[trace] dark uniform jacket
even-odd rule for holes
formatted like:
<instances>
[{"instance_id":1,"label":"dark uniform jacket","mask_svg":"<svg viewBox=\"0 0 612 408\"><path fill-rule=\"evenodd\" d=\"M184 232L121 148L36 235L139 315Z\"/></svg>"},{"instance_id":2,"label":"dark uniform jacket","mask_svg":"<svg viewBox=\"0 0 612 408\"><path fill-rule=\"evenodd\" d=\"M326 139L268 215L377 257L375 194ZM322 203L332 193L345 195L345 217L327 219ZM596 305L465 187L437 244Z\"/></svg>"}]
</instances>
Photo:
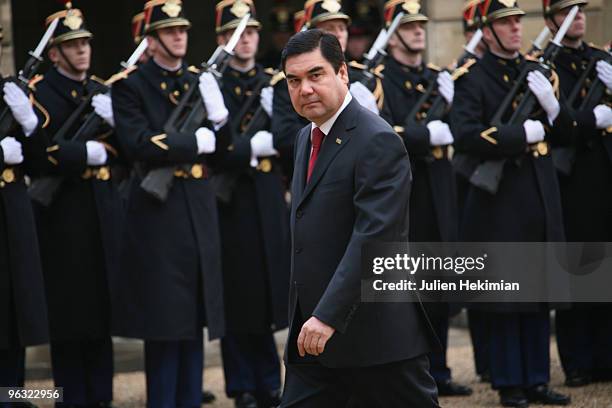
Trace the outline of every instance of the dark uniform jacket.
<instances>
[{"instance_id":1,"label":"dark uniform jacket","mask_svg":"<svg viewBox=\"0 0 612 408\"><path fill-rule=\"evenodd\" d=\"M365 367L413 358L429 351L432 338L424 320L424 315L420 303L361 303L361 249L366 242L383 242L406 241L408 237L408 205L411 178L410 163L403 143L388 124L353 100L338 117L331 130L324 140L309 183L305 183L311 148L311 125L306 126L298 135L295 151L296 166L292 186L291 232L293 245L290 302L290 332L285 358L288 365L307 360L297 357L296 340L304 321L313 316L336 329L322 354L315 359L327 367Z\"/></svg>"},{"instance_id":2,"label":"dark uniform jacket","mask_svg":"<svg viewBox=\"0 0 612 408\"><path fill-rule=\"evenodd\" d=\"M439 70L424 64L418 67L412 68L401 64L392 58L387 58L383 72L384 101L381 116L399 131L398 133L403 139L411 161L413 180L412 192L410 199L410 240L422 242L453 241L457 240L457 211L454 175L450 160L448 146L430 146L430 134L425 123L406 124L410 112L432 81L436 81Z\"/></svg>"},{"instance_id":3,"label":"dark uniform jacket","mask_svg":"<svg viewBox=\"0 0 612 408\"><path fill-rule=\"evenodd\" d=\"M90 77L83 81L75 81L59 73L56 68L51 68L35 86L35 97L42 114L43 130L49 142L46 175L63 177L63 181L52 204L47 207L37 205L37 220L49 310L51 340L93 339L108 336L110 321L109 284L118 274L119 229L121 224L121 209L115 180L109 166L91 167L87 165L86 140L71 140L92 108L88 106L68 131L64 140L54 140L54 136L88 95L105 91L104 85ZM103 124L92 137L106 144L110 164L118 158L118 152L112 128Z\"/></svg>"},{"instance_id":4,"label":"dark uniform jacket","mask_svg":"<svg viewBox=\"0 0 612 408\"><path fill-rule=\"evenodd\" d=\"M466 241L564 241L559 189L548 143L554 139L560 140L565 137L562 130L572 120L563 108L552 128L548 127L548 121L544 112L538 118L549 129L544 142L531 146L527 144L523 124L507 124L493 128L490 122L524 64L524 58L502 59L488 52L468 72L457 81L451 119L456 150L482 161L496 159L506 159L498 191L494 195L472 185L468 190L459 238ZM510 109L502 119L507 120L511 113Z\"/></svg>"},{"instance_id":5,"label":"dark uniform jacket","mask_svg":"<svg viewBox=\"0 0 612 408\"><path fill-rule=\"evenodd\" d=\"M198 154L195 134L175 132L164 133L164 125L184 93L192 86L198 86L197 76L184 65L174 72L163 70L152 59L113 85L113 105L118 137L127 157L137 168L129 184L127 211L121 259L122 273L122 290L118 298L121 316L115 323L114 332L119 335L154 340L175 340L194 339L206 322L211 339L224 334L223 288L222 283L217 208L214 191L208 177L210 160ZM162 166L179 165L188 169L177 173L166 201L161 203L139 186L143 176L148 170ZM229 142L229 129L225 126L217 132L217 152L226 152Z\"/></svg>"},{"instance_id":6,"label":"dark uniform jacket","mask_svg":"<svg viewBox=\"0 0 612 408\"><path fill-rule=\"evenodd\" d=\"M581 111L582 96L578 96L573 105L569 107L575 119L572 128L573 137L569 146L558 146L554 153L569 154L571 167L569 173L560 170L559 177L564 217L564 223L568 240L581 242L588 241L608 242L612 240L612 142L606 130L597 130L592 107ZM565 97L569 96L592 58L601 59L605 55L604 51L593 48L583 43L579 49L564 47L556 60L556 71L560 78L561 90ZM597 75L594 69L590 79L591 83Z\"/></svg>"},{"instance_id":7,"label":"dark uniform jacket","mask_svg":"<svg viewBox=\"0 0 612 408\"><path fill-rule=\"evenodd\" d=\"M289 237L289 211L284 197L285 189L281 167L278 157L260 158L257 168L250 167L251 155L250 139L257 130L269 130L270 120L264 121L263 129L254 129L248 134L243 134L250 119L260 105L258 96L244 117L239 118L239 113L260 81L269 82L271 77L263 71L260 65L244 73L228 68L223 77L223 95L233 126L232 144L221 165L218 181L230 184L221 188L231 188L229 200L219 200L219 218L222 243L222 262L224 282L227 328L228 332L266 332L271 328L280 329L287 326L287 314L290 242Z\"/></svg>"},{"instance_id":8,"label":"dark uniform jacket","mask_svg":"<svg viewBox=\"0 0 612 408\"><path fill-rule=\"evenodd\" d=\"M31 203L26 190L23 174L35 175L40 169L40 164L46 159L45 154L46 142L37 132L26 138L17 123L8 135L0 135L0 139L9 136L15 137L22 145L24 162L17 166L5 164L4 155L0 147L0 349L20 347L45 343L48 339L48 326L46 302L35 223ZM0 110L9 109L0 97ZM3 86L4 80L0 80L0 90Z\"/></svg>"}]
</instances>

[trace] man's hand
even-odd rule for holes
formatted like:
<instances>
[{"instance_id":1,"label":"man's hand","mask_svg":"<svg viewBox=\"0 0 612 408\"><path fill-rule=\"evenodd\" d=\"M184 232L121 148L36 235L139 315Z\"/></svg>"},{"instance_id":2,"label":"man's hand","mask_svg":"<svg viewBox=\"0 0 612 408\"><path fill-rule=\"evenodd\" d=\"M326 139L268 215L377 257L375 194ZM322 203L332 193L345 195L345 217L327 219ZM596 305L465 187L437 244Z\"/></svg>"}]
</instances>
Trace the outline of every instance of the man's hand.
<instances>
[{"instance_id":1,"label":"man's hand","mask_svg":"<svg viewBox=\"0 0 612 408\"><path fill-rule=\"evenodd\" d=\"M14 82L6 82L3 88L4 96L4 100L11 110L15 119L21 126L26 137L31 135L38 126L38 119L35 113L28 97Z\"/></svg>"},{"instance_id":2,"label":"man's hand","mask_svg":"<svg viewBox=\"0 0 612 408\"><path fill-rule=\"evenodd\" d=\"M320 355L324 350L327 342L335 332L334 328L320 321L320 320L313 316L307 321L303 325L297 340L298 351L300 356L304 357L307 353L316 356Z\"/></svg>"}]
</instances>

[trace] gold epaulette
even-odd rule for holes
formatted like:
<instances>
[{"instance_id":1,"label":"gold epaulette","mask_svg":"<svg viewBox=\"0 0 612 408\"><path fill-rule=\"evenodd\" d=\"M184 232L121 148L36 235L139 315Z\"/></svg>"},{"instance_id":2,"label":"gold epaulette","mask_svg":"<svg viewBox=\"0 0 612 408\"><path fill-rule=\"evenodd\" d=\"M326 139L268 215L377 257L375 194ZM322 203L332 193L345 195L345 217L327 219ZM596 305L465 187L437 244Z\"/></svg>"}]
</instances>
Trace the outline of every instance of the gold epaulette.
<instances>
[{"instance_id":1,"label":"gold epaulette","mask_svg":"<svg viewBox=\"0 0 612 408\"><path fill-rule=\"evenodd\" d=\"M187 70L190 72L197 74L199 74L201 73L200 69L195 66L191 65L193 66L189 66Z\"/></svg>"},{"instance_id":2,"label":"gold epaulette","mask_svg":"<svg viewBox=\"0 0 612 408\"><path fill-rule=\"evenodd\" d=\"M470 58L460 67L459 67L453 72L452 77L454 81L455 81L461 77L469 72L469 68L474 65L477 61L475 58Z\"/></svg>"},{"instance_id":3,"label":"gold epaulette","mask_svg":"<svg viewBox=\"0 0 612 408\"><path fill-rule=\"evenodd\" d=\"M442 70L441 67L438 66L432 63L428 63L426 67L432 70L440 72Z\"/></svg>"},{"instance_id":4,"label":"gold epaulette","mask_svg":"<svg viewBox=\"0 0 612 408\"><path fill-rule=\"evenodd\" d=\"M130 67L129 68L119 72L110 77L107 81L104 82L105 85L109 86L116 82L120 80L125 79L133 72L137 70L138 66L134 65Z\"/></svg>"},{"instance_id":5,"label":"gold epaulette","mask_svg":"<svg viewBox=\"0 0 612 408\"><path fill-rule=\"evenodd\" d=\"M367 68L366 65L365 65L353 60L348 63L348 67L349 65L350 67L362 70L364 70Z\"/></svg>"},{"instance_id":6,"label":"gold epaulette","mask_svg":"<svg viewBox=\"0 0 612 408\"><path fill-rule=\"evenodd\" d=\"M284 79L285 79L285 74L283 71L279 71L274 75L270 81L270 85L273 86L274 86L279 82Z\"/></svg>"},{"instance_id":7,"label":"gold epaulette","mask_svg":"<svg viewBox=\"0 0 612 408\"><path fill-rule=\"evenodd\" d=\"M605 52L611 52L608 50L603 46L598 45L591 42L587 44L589 45L589 47Z\"/></svg>"},{"instance_id":8,"label":"gold epaulette","mask_svg":"<svg viewBox=\"0 0 612 408\"><path fill-rule=\"evenodd\" d=\"M105 83L106 82L102 79L94 75L91 75L89 79L100 84L104 85Z\"/></svg>"},{"instance_id":9,"label":"gold epaulette","mask_svg":"<svg viewBox=\"0 0 612 408\"><path fill-rule=\"evenodd\" d=\"M264 73L270 75L270 76L274 76L277 72L278 71L273 68L265 68L264 71Z\"/></svg>"},{"instance_id":10,"label":"gold epaulette","mask_svg":"<svg viewBox=\"0 0 612 408\"><path fill-rule=\"evenodd\" d=\"M29 81L28 86L30 89L35 90L35 86L36 84L44 79L44 75L40 74L37 74Z\"/></svg>"}]
</instances>

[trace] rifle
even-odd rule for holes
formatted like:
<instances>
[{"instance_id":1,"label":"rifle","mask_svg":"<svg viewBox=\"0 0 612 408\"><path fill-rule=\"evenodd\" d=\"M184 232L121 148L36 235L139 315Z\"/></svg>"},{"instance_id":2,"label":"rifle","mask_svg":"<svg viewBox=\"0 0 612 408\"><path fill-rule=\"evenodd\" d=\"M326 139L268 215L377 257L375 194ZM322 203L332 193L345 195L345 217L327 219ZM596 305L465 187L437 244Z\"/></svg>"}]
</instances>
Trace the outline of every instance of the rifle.
<instances>
[{"instance_id":1,"label":"rifle","mask_svg":"<svg viewBox=\"0 0 612 408\"><path fill-rule=\"evenodd\" d=\"M541 31L537 38L532 42L532 46L526 54L532 56L536 56L544 50L544 43L550 34L550 30L546 25Z\"/></svg>"},{"instance_id":2,"label":"rifle","mask_svg":"<svg viewBox=\"0 0 612 408\"><path fill-rule=\"evenodd\" d=\"M587 88L587 83L594 76L593 81L589 87L587 92L580 105L577 110L591 110L602 101L603 98L606 93L606 87L596 74L595 69L596 65L599 60L603 60L609 63L612 63L612 55L609 49L607 52L597 50L594 56L592 56L587 66L578 80L567 99L568 106L573 107L585 88Z\"/></svg>"},{"instance_id":3,"label":"rifle","mask_svg":"<svg viewBox=\"0 0 612 408\"><path fill-rule=\"evenodd\" d=\"M164 132L168 134L176 132L194 134L208 116L197 84L198 78L194 78L190 84L189 89L181 99L164 126ZM251 14L246 14L242 19L226 45L218 47L209 59L201 65L203 72L212 72L219 80L233 55L233 51L246 27ZM173 183L175 169L182 166L172 165L149 170L140 184L141 188L161 202L165 202Z\"/></svg>"},{"instance_id":4,"label":"rifle","mask_svg":"<svg viewBox=\"0 0 612 408\"><path fill-rule=\"evenodd\" d=\"M374 84L376 76L373 72L375 68L379 66L387 56L386 49L389 41L400 25L401 21L405 14L402 12L395 16L388 29L382 28L370 49L364 56L364 60L360 66L360 77L359 82L366 86L368 89L373 90L375 86Z\"/></svg>"},{"instance_id":5,"label":"rifle","mask_svg":"<svg viewBox=\"0 0 612 408\"><path fill-rule=\"evenodd\" d=\"M148 47L148 43L145 38L139 45L127 61L121 63L121 70L105 83L105 85L98 90L87 95L75 110L62 125L53 137L53 142L56 144L63 141L86 141L91 139L103 123L103 119L93 111L88 114L83 123L74 134L70 138L69 133L77 122L81 119L84 112L89 107L94 96L103 93L110 94L110 90L109 86L118 79L124 76L126 72L136 65L140 57ZM35 201L45 206L49 206L52 202L64 179L62 176L52 175L39 178L33 181L28 190L30 197Z\"/></svg>"},{"instance_id":6,"label":"rifle","mask_svg":"<svg viewBox=\"0 0 612 408\"><path fill-rule=\"evenodd\" d=\"M27 94L30 80L32 79L37 72L39 67L43 60L41 56L48 44L60 20L56 18L49 25L34 51L29 52L30 57L28 59L24 67L19 72L16 79L16 84ZM15 125L15 120L9 106L5 106L0 115L0 139L5 138L13 129Z\"/></svg>"},{"instance_id":7,"label":"rifle","mask_svg":"<svg viewBox=\"0 0 612 408\"><path fill-rule=\"evenodd\" d=\"M551 67L563 46L561 42L575 18L579 10L579 6L574 6L568 14L554 38L548 44L536 64L525 64L513 86L502 102L491 121L491 127L513 124L522 124L530 117L537 105L537 99L527 85L527 75L534 70L539 70L548 76L551 71ZM506 159L484 161L478 166L470 178L472 184L492 194L497 192L502 175ZM504 123L503 118L506 113L518 100L517 105L508 121Z\"/></svg>"}]
</instances>

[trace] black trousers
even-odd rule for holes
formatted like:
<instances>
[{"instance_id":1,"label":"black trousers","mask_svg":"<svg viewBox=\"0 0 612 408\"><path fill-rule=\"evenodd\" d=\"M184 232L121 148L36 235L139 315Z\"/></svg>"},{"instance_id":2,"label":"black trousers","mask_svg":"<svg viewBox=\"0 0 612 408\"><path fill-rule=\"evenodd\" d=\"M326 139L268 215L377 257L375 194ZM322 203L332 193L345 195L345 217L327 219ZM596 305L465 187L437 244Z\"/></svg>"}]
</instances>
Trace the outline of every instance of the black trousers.
<instances>
[{"instance_id":1,"label":"black trousers","mask_svg":"<svg viewBox=\"0 0 612 408\"><path fill-rule=\"evenodd\" d=\"M429 362L427 356L423 355L412 359L369 367L351 368L327 368L318 363L302 364L287 364L284 392L280 407L305 408L345 408L350 401L367 408L423 408L438 407L437 390L435 382L429 373Z\"/></svg>"}]
</instances>

